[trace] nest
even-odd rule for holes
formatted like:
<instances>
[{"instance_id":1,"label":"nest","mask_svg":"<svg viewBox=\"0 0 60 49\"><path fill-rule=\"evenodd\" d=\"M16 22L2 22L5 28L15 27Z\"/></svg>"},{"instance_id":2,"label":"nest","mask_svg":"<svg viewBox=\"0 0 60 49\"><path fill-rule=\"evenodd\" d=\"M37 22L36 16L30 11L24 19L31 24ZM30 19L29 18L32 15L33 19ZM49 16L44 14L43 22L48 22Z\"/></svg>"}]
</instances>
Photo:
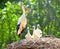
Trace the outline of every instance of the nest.
<instances>
[{"instance_id":1,"label":"nest","mask_svg":"<svg viewBox=\"0 0 60 49\"><path fill-rule=\"evenodd\" d=\"M28 39L23 39L19 41L15 42L12 43L7 45L5 49L60 49L60 39L56 38L51 38L47 37L49 38L41 38L36 40L30 39L26 40Z\"/></svg>"}]
</instances>

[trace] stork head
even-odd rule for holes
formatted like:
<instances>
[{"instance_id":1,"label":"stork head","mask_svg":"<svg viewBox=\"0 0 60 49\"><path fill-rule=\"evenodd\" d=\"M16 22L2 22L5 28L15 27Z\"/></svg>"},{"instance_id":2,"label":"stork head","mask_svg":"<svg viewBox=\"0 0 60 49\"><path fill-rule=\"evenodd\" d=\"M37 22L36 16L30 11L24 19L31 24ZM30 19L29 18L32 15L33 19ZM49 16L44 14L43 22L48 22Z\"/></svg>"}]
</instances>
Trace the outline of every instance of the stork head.
<instances>
[{"instance_id":1,"label":"stork head","mask_svg":"<svg viewBox=\"0 0 60 49\"><path fill-rule=\"evenodd\" d=\"M30 11L30 9L24 5L22 5L22 9L23 9L28 12Z\"/></svg>"},{"instance_id":2,"label":"stork head","mask_svg":"<svg viewBox=\"0 0 60 49\"><path fill-rule=\"evenodd\" d=\"M29 30L29 27L26 28Z\"/></svg>"},{"instance_id":3,"label":"stork head","mask_svg":"<svg viewBox=\"0 0 60 49\"><path fill-rule=\"evenodd\" d=\"M39 27L39 24L37 24L37 27Z\"/></svg>"}]
</instances>

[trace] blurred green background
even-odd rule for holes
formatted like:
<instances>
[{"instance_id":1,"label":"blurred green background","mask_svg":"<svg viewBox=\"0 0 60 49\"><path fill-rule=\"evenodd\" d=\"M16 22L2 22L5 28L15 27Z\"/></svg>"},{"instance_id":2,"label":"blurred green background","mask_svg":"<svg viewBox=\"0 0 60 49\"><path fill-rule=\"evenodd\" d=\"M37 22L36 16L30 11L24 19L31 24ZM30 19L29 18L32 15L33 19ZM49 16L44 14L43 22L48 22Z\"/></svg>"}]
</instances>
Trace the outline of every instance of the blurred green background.
<instances>
[{"instance_id":1,"label":"blurred green background","mask_svg":"<svg viewBox=\"0 0 60 49\"><path fill-rule=\"evenodd\" d=\"M42 31L43 32L43 36L47 35L51 35L56 37L59 38L60 38L60 0L8 0L10 1L6 0L0 0L0 49L4 49L5 46L10 43L17 41L21 40L20 39L17 35L16 30L16 26L18 18L21 16L22 12L21 6L23 2L24 5L29 7L31 11L27 16L28 22L27 26L31 27L30 28L31 35L32 33L32 25L33 25L37 26L35 25L40 24L40 27L39 27ZM25 33L27 33L27 29L23 32L25 32L23 35L24 37Z\"/></svg>"}]
</instances>

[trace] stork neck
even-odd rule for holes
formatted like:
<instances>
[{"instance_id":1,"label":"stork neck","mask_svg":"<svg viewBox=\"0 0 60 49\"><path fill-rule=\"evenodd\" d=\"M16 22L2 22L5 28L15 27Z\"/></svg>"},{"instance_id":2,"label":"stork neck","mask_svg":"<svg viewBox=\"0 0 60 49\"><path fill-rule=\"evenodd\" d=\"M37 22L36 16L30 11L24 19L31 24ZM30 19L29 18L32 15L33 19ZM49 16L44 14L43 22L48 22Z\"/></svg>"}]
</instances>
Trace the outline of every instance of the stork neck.
<instances>
[{"instance_id":1,"label":"stork neck","mask_svg":"<svg viewBox=\"0 0 60 49\"><path fill-rule=\"evenodd\" d=\"M29 34L29 29L28 32Z\"/></svg>"},{"instance_id":2,"label":"stork neck","mask_svg":"<svg viewBox=\"0 0 60 49\"><path fill-rule=\"evenodd\" d=\"M23 13L25 16L25 9L23 7L22 11L23 9Z\"/></svg>"}]
</instances>

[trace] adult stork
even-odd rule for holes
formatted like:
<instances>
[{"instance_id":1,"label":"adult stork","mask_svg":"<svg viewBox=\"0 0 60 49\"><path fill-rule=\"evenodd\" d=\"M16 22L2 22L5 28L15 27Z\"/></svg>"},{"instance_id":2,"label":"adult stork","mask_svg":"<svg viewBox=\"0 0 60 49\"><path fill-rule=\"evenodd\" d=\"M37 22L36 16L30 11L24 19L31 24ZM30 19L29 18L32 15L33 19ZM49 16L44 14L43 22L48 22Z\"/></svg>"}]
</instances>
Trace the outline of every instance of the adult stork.
<instances>
[{"instance_id":1,"label":"adult stork","mask_svg":"<svg viewBox=\"0 0 60 49\"><path fill-rule=\"evenodd\" d=\"M19 18L17 24L17 34L20 36L23 32L26 27L27 23L27 17L26 19L27 14L26 16L26 11L29 12L30 11L29 8L23 5L22 4L22 9L23 13Z\"/></svg>"}]
</instances>

